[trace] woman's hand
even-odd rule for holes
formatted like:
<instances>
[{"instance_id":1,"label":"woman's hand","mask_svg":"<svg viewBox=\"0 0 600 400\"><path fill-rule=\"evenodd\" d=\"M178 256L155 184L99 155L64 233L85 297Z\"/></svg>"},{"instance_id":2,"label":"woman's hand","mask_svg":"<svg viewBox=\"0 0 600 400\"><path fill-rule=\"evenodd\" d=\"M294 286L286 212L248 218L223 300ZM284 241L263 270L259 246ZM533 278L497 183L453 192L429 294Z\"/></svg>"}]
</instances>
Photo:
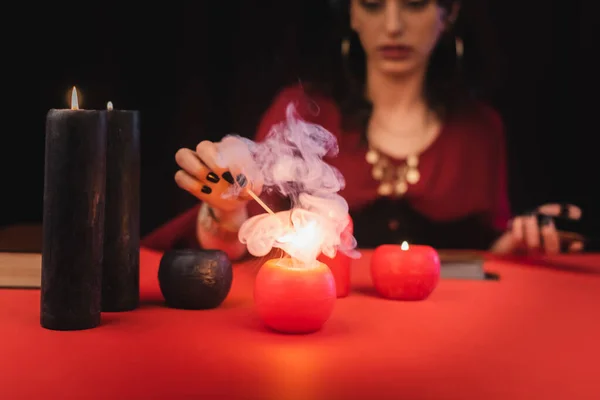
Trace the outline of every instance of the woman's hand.
<instances>
[{"instance_id":1,"label":"woman's hand","mask_svg":"<svg viewBox=\"0 0 600 400\"><path fill-rule=\"evenodd\" d=\"M175 180L178 186L187 191L209 205L214 209L224 213L230 213L238 211L245 206L250 198L247 189L251 189L257 196L262 191L262 182L249 182L245 175L236 167L225 167L217 165L218 153L218 144L210 141L201 141L195 151L185 148L178 150L175 157L177 163L181 169L175 173ZM231 191L232 185L236 185L240 188L239 195L231 195L227 192Z\"/></svg>"},{"instance_id":2,"label":"woman's hand","mask_svg":"<svg viewBox=\"0 0 600 400\"><path fill-rule=\"evenodd\" d=\"M512 253L538 253L555 254L565 250L569 252L577 252L583 250L583 243L576 235L570 234L571 238L566 234L557 230L554 222L555 218L569 219L575 221L581 218L582 212L580 208L574 205L566 204L546 204L539 207L532 213L516 217L509 223L509 228L495 243L490 250L494 252L503 254Z\"/></svg>"}]
</instances>

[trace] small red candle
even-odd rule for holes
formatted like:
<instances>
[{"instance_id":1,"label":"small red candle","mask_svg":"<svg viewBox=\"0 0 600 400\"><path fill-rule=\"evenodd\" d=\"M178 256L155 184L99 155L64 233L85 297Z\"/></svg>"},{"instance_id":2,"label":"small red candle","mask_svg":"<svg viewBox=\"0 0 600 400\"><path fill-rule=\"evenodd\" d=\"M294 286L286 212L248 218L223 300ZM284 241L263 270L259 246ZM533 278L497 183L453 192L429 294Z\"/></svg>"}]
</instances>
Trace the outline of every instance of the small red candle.
<instances>
[{"instance_id":1,"label":"small red candle","mask_svg":"<svg viewBox=\"0 0 600 400\"><path fill-rule=\"evenodd\" d=\"M350 290L350 285L351 277L350 270L352 259L339 251L333 259L325 255L321 254L318 259L321 262L328 266L332 273L335 282L336 292L336 296L339 298L348 297Z\"/></svg>"},{"instance_id":2,"label":"small red candle","mask_svg":"<svg viewBox=\"0 0 600 400\"><path fill-rule=\"evenodd\" d=\"M288 257L279 259L271 259L263 264L256 277L254 291L254 299L257 311L264 324L273 330L285 333L311 333L319 330L327 321L332 314L336 298L336 290L334 278L329 268L324 263L317 261L310 265L305 265Z\"/></svg>"},{"instance_id":3,"label":"small red candle","mask_svg":"<svg viewBox=\"0 0 600 400\"><path fill-rule=\"evenodd\" d=\"M429 246L419 245L409 245L405 241L400 245L383 245L374 250L371 261L371 274L374 285L378 293L385 298L400 300L424 300L431 294L438 284L440 273L440 263L439 256L435 249Z\"/></svg>"},{"instance_id":4,"label":"small red candle","mask_svg":"<svg viewBox=\"0 0 600 400\"><path fill-rule=\"evenodd\" d=\"M350 291L351 275L350 271L352 260L350 257L338 251L333 259L323 254L320 255L318 259L329 267L334 277L336 288L336 294L338 298L342 298L348 296ZM353 220L348 216L349 223L341 235L342 242L350 241L353 237Z\"/></svg>"}]
</instances>

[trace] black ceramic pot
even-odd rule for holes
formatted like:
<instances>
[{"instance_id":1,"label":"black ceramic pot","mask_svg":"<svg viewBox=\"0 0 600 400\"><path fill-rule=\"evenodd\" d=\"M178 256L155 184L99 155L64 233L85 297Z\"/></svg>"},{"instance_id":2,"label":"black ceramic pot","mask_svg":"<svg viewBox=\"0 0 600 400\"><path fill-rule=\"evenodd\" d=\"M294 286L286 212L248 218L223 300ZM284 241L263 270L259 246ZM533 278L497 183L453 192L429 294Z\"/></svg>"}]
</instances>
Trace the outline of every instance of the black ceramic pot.
<instances>
[{"instance_id":1,"label":"black ceramic pot","mask_svg":"<svg viewBox=\"0 0 600 400\"><path fill-rule=\"evenodd\" d=\"M160 262L158 276L160 288L167 305L172 308L189 309L209 309L218 307L226 298L230 290L233 276L232 269L232 263L224 252L217 250L199 250L186 249L168 251L163 256Z\"/></svg>"}]
</instances>

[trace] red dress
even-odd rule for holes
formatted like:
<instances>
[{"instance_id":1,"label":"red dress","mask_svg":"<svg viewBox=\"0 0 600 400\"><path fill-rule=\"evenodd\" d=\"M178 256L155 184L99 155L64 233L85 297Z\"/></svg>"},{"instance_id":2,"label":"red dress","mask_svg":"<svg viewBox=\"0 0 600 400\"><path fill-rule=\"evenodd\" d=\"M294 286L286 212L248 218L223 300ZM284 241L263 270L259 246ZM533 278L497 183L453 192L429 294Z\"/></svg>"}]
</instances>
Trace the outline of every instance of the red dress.
<instances>
[{"instance_id":1,"label":"red dress","mask_svg":"<svg viewBox=\"0 0 600 400\"><path fill-rule=\"evenodd\" d=\"M437 139L419 157L420 180L410 187L401 199L395 200L380 197L377 193L378 182L372 176L371 167L366 160L367 146L361 140L361 131L342 131L340 111L334 101L327 97L307 93L297 85L282 90L265 114L258 128L255 140L260 141L266 136L273 125L285 120L287 104L293 103L300 117L307 121L321 125L337 137L340 152L337 156L326 160L340 171L346 180L346 186L340 193L347 201L353 218L358 246L363 248L407 240L412 243L426 243L439 248L487 248L505 228L510 217L506 180L505 140L502 121L498 113L486 105L478 104L469 117L455 117L445 122ZM145 244L162 249L172 247L178 238L187 238L182 245L191 246L195 240L194 236L196 213L195 208L149 235ZM265 195L265 201L274 208L280 209L285 206L276 199ZM251 215L263 211L254 201L248 204Z\"/></svg>"}]
</instances>

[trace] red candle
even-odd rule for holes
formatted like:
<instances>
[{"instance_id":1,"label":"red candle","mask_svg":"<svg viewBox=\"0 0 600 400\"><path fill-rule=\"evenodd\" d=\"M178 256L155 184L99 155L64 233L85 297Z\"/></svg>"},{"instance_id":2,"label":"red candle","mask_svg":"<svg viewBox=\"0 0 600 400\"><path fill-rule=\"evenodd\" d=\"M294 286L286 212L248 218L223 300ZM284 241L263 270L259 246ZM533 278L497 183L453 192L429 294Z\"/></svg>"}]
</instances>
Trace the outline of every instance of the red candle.
<instances>
[{"instance_id":1,"label":"red candle","mask_svg":"<svg viewBox=\"0 0 600 400\"><path fill-rule=\"evenodd\" d=\"M350 287L351 275L350 270L352 259L345 254L338 251L336 255L333 259L323 254L320 255L318 259L329 267L334 277L336 288L336 297L341 298L348 296L350 291ZM345 230L342 232L341 237L342 242L352 240L353 236L353 220L349 217L349 222Z\"/></svg>"},{"instance_id":2,"label":"red candle","mask_svg":"<svg viewBox=\"0 0 600 400\"><path fill-rule=\"evenodd\" d=\"M318 259L321 262L328 266L334 278L336 291L336 296L339 298L348 297L350 290L350 282L351 278L350 269L352 259L339 251L333 259L325 255L321 254Z\"/></svg>"},{"instance_id":3,"label":"red candle","mask_svg":"<svg viewBox=\"0 0 600 400\"><path fill-rule=\"evenodd\" d=\"M290 258L270 259L263 264L256 277L254 291L254 298L257 311L264 324L273 330L285 333L309 333L317 331L324 325L332 314L336 298L336 290L334 278L329 268L324 263L317 261L310 266L301 264L297 261Z\"/></svg>"},{"instance_id":4,"label":"red candle","mask_svg":"<svg viewBox=\"0 0 600 400\"><path fill-rule=\"evenodd\" d=\"M371 274L374 285L378 293L385 298L400 300L424 300L431 294L437 285L440 275L440 262L438 253L431 246L415 245L409 245L406 241L400 245L383 245L374 250L371 261Z\"/></svg>"}]
</instances>

